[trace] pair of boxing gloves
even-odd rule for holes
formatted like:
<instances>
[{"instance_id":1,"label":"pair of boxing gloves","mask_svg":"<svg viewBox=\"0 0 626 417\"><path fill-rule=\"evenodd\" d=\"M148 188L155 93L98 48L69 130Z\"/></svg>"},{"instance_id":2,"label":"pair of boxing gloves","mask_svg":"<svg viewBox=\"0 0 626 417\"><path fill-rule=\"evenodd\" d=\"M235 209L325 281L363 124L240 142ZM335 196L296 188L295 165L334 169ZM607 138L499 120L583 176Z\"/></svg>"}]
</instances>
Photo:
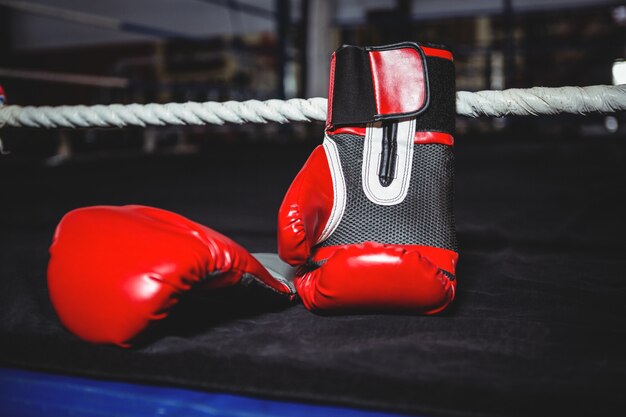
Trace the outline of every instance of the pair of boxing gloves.
<instances>
[{"instance_id":1,"label":"pair of boxing gloves","mask_svg":"<svg viewBox=\"0 0 626 417\"><path fill-rule=\"evenodd\" d=\"M48 285L53 306L65 327L81 338L90 342L130 346L146 329L165 317L188 291L205 292L238 284L271 292L289 301L299 297L309 310L320 312L365 311L406 311L431 315L446 308L455 296L457 251L453 209L453 132L455 112L455 86L452 54L442 46L403 43L379 47L344 46L332 54L327 119L324 141L313 152L288 189L278 213L278 254L285 262L295 267L295 276L289 280L267 267L235 242L212 229L165 210L142 206L95 206L70 211L58 224L50 250Z\"/></svg>"}]
</instances>

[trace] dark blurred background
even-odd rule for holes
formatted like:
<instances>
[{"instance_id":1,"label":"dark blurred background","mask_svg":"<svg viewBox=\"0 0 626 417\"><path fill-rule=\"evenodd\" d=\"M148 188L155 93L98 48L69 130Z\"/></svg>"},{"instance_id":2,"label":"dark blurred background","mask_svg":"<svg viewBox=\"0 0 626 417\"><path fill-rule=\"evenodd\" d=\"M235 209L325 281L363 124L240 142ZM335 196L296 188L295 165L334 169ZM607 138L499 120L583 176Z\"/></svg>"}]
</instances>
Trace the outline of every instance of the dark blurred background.
<instances>
[{"instance_id":1,"label":"dark blurred background","mask_svg":"<svg viewBox=\"0 0 626 417\"><path fill-rule=\"evenodd\" d=\"M618 1L596 0L399 0L339 1L307 0L112 0L104 2L83 2L72 0L0 1L0 83L6 91L8 104L40 105L215 101L326 96L330 52L342 44L376 45L408 40L446 44L454 50L458 90L472 91L518 87L608 84L625 82L619 75L620 62L626 55L626 5ZM284 126L265 125L64 130L3 129L1 137L10 154L0 158L0 164L37 160L52 166L72 158L111 157L157 153L196 153L219 141L319 141L321 124L292 124ZM457 119L458 135L520 134L520 125L526 135L538 133L592 136L618 135L624 129L620 115L581 117L568 116L516 119Z\"/></svg>"}]
</instances>

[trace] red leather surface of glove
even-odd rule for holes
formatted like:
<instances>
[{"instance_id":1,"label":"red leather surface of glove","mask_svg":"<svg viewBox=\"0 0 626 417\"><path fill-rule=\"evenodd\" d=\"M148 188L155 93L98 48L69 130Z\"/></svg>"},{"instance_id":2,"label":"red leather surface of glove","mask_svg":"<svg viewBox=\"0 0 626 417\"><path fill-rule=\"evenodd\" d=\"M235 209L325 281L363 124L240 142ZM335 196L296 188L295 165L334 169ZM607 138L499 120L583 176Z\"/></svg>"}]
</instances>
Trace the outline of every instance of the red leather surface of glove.
<instances>
[{"instance_id":1,"label":"red leather surface of glove","mask_svg":"<svg viewBox=\"0 0 626 417\"><path fill-rule=\"evenodd\" d=\"M254 281L259 286L291 298L293 293L289 283L277 280L246 250L230 239L211 229L171 212L146 206L95 206L74 210L65 215L57 227L51 247L48 269L48 288L53 306L65 327L79 337L90 342L111 344L126 347L152 323L165 317L178 302L182 294L193 289L208 290Z\"/></svg>"},{"instance_id":2,"label":"red leather surface of glove","mask_svg":"<svg viewBox=\"0 0 626 417\"><path fill-rule=\"evenodd\" d=\"M331 63L327 124L324 142L314 150L288 190L279 211L278 222L279 255L284 261L299 267L295 282L299 296L308 309L318 311L375 310L400 310L429 314L444 310L454 298L456 283L455 271L458 258L453 208L453 156L452 152L455 109L454 70L451 53L443 47L405 43L380 47L342 47L334 53Z\"/></svg>"}]
</instances>

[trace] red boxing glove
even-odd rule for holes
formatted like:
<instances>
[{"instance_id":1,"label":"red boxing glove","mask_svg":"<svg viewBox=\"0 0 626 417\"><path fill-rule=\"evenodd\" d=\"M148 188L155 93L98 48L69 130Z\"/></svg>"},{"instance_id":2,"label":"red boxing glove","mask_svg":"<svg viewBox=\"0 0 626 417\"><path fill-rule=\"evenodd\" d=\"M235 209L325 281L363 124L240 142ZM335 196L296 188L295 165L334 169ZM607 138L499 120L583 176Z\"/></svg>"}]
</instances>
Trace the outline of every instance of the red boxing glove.
<instances>
[{"instance_id":1,"label":"red boxing glove","mask_svg":"<svg viewBox=\"0 0 626 417\"><path fill-rule=\"evenodd\" d=\"M176 305L182 293L197 288L207 290L239 284L258 285L290 298L294 296L292 285L279 277L275 278L246 250L228 238L207 227L200 225L172 212L144 206L97 206L74 210L65 215L57 227L50 250L51 257L48 268L48 287L53 306L65 327L84 340L95 343L104 343L127 347L153 322L166 317L171 308Z\"/></svg>"},{"instance_id":2,"label":"red boxing glove","mask_svg":"<svg viewBox=\"0 0 626 417\"><path fill-rule=\"evenodd\" d=\"M455 89L452 53L440 46L423 46L413 42L379 47L343 46L332 55L325 141L315 149L287 192L279 212L278 223L279 256L291 265L300 265L295 281L297 292L309 310L405 310L428 314L440 312L453 300L456 286L455 269L458 256L453 209L453 132L455 117Z\"/></svg>"}]
</instances>

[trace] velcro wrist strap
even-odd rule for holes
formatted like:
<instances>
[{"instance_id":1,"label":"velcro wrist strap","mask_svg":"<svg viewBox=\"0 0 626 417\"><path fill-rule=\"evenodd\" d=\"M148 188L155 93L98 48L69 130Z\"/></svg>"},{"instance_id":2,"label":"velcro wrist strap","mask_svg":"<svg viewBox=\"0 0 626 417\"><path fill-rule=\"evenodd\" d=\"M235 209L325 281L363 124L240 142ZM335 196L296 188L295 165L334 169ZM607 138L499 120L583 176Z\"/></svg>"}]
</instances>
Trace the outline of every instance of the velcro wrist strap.
<instances>
[{"instance_id":1,"label":"velcro wrist strap","mask_svg":"<svg viewBox=\"0 0 626 417\"><path fill-rule=\"evenodd\" d=\"M439 47L425 47L413 42L405 42L397 44L375 47L342 46L332 55L329 91L327 130L345 126L353 126L382 121L392 121L410 118L420 119L421 115L427 114L434 103L438 111L442 110L439 101L452 101L452 114L443 125L436 123L432 130L451 133L453 128L454 108L454 70L451 53ZM435 74L429 69L432 62L438 68L441 63L432 61L444 61L451 69ZM429 123L418 123L420 130L430 130ZM442 94L452 94L452 98L438 97ZM448 102L444 111L449 112L451 107ZM441 120L441 115L436 115L436 119ZM436 78L433 88L432 78ZM440 91L442 86L445 91Z\"/></svg>"}]
</instances>

